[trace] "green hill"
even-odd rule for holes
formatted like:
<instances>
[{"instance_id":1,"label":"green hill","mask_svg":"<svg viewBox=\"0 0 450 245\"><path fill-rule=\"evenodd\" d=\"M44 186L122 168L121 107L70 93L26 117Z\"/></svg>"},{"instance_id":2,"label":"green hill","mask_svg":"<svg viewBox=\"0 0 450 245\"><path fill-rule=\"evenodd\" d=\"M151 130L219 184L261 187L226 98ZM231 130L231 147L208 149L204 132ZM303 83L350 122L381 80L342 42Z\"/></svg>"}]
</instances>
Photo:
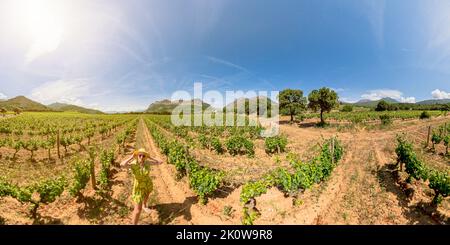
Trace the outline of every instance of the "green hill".
<instances>
[{"instance_id":1,"label":"green hill","mask_svg":"<svg viewBox=\"0 0 450 245\"><path fill-rule=\"evenodd\" d=\"M2 107L10 111L15 110L13 109L18 108L24 111L51 111L51 109L44 105L29 99L23 96L18 96L16 97L8 100L2 101L0 101L0 107Z\"/></svg>"},{"instance_id":2,"label":"green hill","mask_svg":"<svg viewBox=\"0 0 450 245\"><path fill-rule=\"evenodd\" d=\"M426 100L418 102L417 103L417 104L424 105L429 105L442 104L446 104L450 103L450 99L435 99L433 100Z\"/></svg>"},{"instance_id":3,"label":"green hill","mask_svg":"<svg viewBox=\"0 0 450 245\"><path fill-rule=\"evenodd\" d=\"M147 113L160 114L171 114L173 110L174 109L178 106L181 105L186 106L190 106L193 111L197 109L203 110L209 107L210 107L210 105L202 101L197 99L188 101L178 100L180 101L172 101L165 99L167 100L157 101L151 104L145 112Z\"/></svg>"},{"instance_id":4,"label":"green hill","mask_svg":"<svg viewBox=\"0 0 450 245\"><path fill-rule=\"evenodd\" d=\"M367 107L375 108L379 102L383 100L387 102L387 103L394 104L398 103L400 102L396 100L388 97L377 100L373 100L375 101L369 100L361 100L355 103L353 103L354 106Z\"/></svg>"},{"instance_id":5,"label":"green hill","mask_svg":"<svg viewBox=\"0 0 450 245\"><path fill-rule=\"evenodd\" d=\"M90 109L74 105L67 104L63 103L54 103L47 106L50 108L56 111L61 111L65 112L68 111L72 111L81 113L92 114L102 114L104 113L98 110Z\"/></svg>"}]
</instances>

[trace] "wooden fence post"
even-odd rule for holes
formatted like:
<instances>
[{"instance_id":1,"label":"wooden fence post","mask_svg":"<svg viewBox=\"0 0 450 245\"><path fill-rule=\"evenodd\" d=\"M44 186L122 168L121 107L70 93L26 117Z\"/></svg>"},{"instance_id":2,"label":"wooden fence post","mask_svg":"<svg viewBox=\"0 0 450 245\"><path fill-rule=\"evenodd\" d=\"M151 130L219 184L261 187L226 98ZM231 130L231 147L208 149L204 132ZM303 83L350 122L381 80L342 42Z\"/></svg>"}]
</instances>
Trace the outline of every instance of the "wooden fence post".
<instances>
[{"instance_id":1,"label":"wooden fence post","mask_svg":"<svg viewBox=\"0 0 450 245\"><path fill-rule=\"evenodd\" d=\"M57 149L58 159L61 159L60 152L60 129L58 129L57 134Z\"/></svg>"}]
</instances>

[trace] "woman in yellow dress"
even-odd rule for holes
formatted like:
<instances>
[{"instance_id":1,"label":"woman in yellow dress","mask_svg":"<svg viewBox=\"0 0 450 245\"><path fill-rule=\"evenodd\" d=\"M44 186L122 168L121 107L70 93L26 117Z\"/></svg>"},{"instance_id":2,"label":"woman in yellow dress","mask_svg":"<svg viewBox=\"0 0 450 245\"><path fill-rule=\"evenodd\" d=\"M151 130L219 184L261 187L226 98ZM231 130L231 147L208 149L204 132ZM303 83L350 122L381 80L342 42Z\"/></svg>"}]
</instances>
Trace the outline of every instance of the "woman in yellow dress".
<instances>
[{"instance_id":1,"label":"woman in yellow dress","mask_svg":"<svg viewBox=\"0 0 450 245\"><path fill-rule=\"evenodd\" d=\"M162 161L151 157L149 155L143 148L137 150L128 158L123 161L120 165L123 166L130 166L134 181L133 182L132 199L135 204L133 214L133 224L137 224L141 212L143 208L145 212L149 213L151 211L147 207L147 202L150 194L153 189L153 184L150 175L150 163L147 159L153 160L153 163L160 164L163 162Z\"/></svg>"}]
</instances>

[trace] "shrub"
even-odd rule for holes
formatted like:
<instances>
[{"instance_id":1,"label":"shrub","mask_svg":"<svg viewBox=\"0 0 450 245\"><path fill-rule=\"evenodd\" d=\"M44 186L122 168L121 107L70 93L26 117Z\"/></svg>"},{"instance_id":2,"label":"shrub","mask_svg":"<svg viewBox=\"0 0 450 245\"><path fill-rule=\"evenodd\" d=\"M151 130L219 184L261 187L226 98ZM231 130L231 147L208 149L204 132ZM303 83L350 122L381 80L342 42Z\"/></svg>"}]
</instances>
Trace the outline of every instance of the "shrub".
<instances>
[{"instance_id":1,"label":"shrub","mask_svg":"<svg viewBox=\"0 0 450 245\"><path fill-rule=\"evenodd\" d=\"M170 146L168 151L168 162L175 165L176 169L181 176L183 176L184 175L186 170L186 166L188 162L188 158L187 154L186 149L183 145L180 144L175 141L173 141Z\"/></svg>"},{"instance_id":2,"label":"shrub","mask_svg":"<svg viewBox=\"0 0 450 245\"><path fill-rule=\"evenodd\" d=\"M227 151L233 156L239 155L242 154L246 154L251 157L254 156L254 146L253 142L242 136L238 135L234 135L229 138L226 142Z\"/></svg>"},{"instance_id":3,"label":"shrub","mask_svg":"<svg viewBox=\"0 0 450 245\"><path fill-rule=\"evenodd\" d=\"M443 139L440 132L438 132L434 131L431 138L432 143L433 143L432 148L434 151L436 143L437 144L440 144Z\"/></svg>"},{"instance_id":4,"label":"shrub","mask_svg":"<svg viewBox=\"0 0 450 245\"><path fill-rule=\"evenodd\" d=\"M382 100L379 102L378 103L375 109L377 111L387 111L389 109L389 105L386 101Z\"/></svg>"},{"instance_id":5,"label":"shrub","mask_svg":"<svg viewBox=\"0 0 450 245\"><path fill-rule=\"evenodd\" d=\"M273 137L269 137L265 138L265 149L266 153L271 154L275 153L275 152L279 153L284 152L287 144L287 137L285 136L275 136Z\"/></svg>"},{"instance_id":6,"label":"shrub","mask_svg":"<svg viewBox=\"0 0 450 245\"><path fill-rule=\"evenodd\" d=\"M327 178L330 174L332 169L337 165L343 154L343 149L337 138L333 138L326 141L320 152L319 156L315 158L311 163L302 163L296 155L288 154L287 159L291 164L294 170L292 174L287 168L278 168L258 181L247 182L243 187L240 196L240 200L243 205L243 216L242 223L246 225L252 225L254 220L259 217L259 213L257 211L252 205L256 205L254 198L267 192L267 189L272 186L276 186L284 192L291 195L303 190L310 188L314 183L318 183Z\"/></svg>"},{"instance_id":7,"label":"shrub","mask_svg":"<svg viewBox=\"0 0 450 245\"><path fill-rule=\"evenodd\" d=\"M344 105L344 106L341 111L344 112L352 112L353 110L353 106L351 105Z\"/></svg>"},{"instance_id":8,"label":"shrub","mask_svg":"<svg viewBox=\"0 0 450 245\"><path fill-rule=\"evenodd\" d=\"M424 111L420 114L419 118L422 119L427 119L431 118L431 116L429 112L428 111Z\"/></svg>"},{"instance_id":9,"label":"shrub","mask_svg":"<svg viewBox=\"0 0 450 245\"><path fill-rule=\"evenodd\" d=\"M114 162L114 152L112 151L103 150L100 155L101 166L99 182L102 188L105 190L109 183L110 174L111 175L110 171L111 166Z\"/></svg>"},{"instance_id":10,"label":"shrub","mask_svg":"<svg viewBox=\"0 0 450 245\"><path fill-rule=\"evenodd\" d=\"M213 170L203 167L199 167L197 162L193 162L194 166L190 168L189 178L189 182L191 187L198 196L200 204L206 204L207 200L207 195L212 193L219 188L220 184L222 183L223 173L218 171Z\"/></svg>"},{"instance_id":11,"label":"shrub","mask_svg":"<svg viewBox=\"0 0 450 245\"><path fill-rule=\"evenodd\" d=\"M442 197L447 197L450 193L450 177L447 173L434 170L430 172L429 183L429 187L434 190L435 194L434 198L433 199L432 204L437 205L441 203L442 199Z\"/></svg>"},{"instance_id":12,"label":"shrub","mask_svg":"<svg viewBox=\"0 0 450 245\"><path fill-rule=\"evenodd\" d=\"M382 125L388 125L392 124L392 119L389 115L385 114L386 115L382 115L379 117L381 121Z\"/></svg>"},{"instance_id":13,"label":"shrub","mask_svg":"<svg viewBox=\"0 0 450 245\"><path fill-rule=\"evenodd\" d=\"M222 144L219 139L218 137L213 137L211 140L211 146L215 151L218 154L222 154L223 152L223 148Z\"/></svg>"},{"instance_id":14,"label":"shrub","mask_svg":"<svg viewBox=\"0 0 450 245\"><path fill-rule=\"evenodd\" d=\"M75 163L74 172L75 172L74 177L74 183L73 181L71 188L70 186L69 193L73 196L78 196L80 195L80 191L85 188L89 180L90 176L90 166L89 162L85 161L79 161Z\"/></svg>"},{"instance_id":15,"label":"shrub","mask_svg":"<svg viewBox=\"0 0 450 245\"><path fill-rule=\"evenodd\" d=\"M305 114L302 113L302 114L297 115L296 118L298 120L301 122L303 122L306 118Z\"/></svg>"},{"instance_id":16,"label":"shrub","mask_svg":"<svg viewBox=\"0 0 450 245\"><path fill-rule=\"evenodd\" d=\"M209 141L208 137L204 134L199 134L198 139L199 142L202 148L208 149L210 147L209 142Z\"/></svg>"},{"instance_id":17,"label":"shrub","mask_svg":"<svg viewBox=\"0 0 450 245\"><path fill-rule=\"evenodd\" d=\"M54 202L58 196L62 194L66 185L66 181L64 177L58 177L58 178L43 180L34 184L22 187L5 182L0 181L0 196L5 195L9 195L17 200L22 203L28 203L31 205L30 208L31 216L36 219L37 215L37 210L41 204L48 204ZM37 193L39 195L38 199L33 198L33 193Z\"/></svg>"}]
</instances>

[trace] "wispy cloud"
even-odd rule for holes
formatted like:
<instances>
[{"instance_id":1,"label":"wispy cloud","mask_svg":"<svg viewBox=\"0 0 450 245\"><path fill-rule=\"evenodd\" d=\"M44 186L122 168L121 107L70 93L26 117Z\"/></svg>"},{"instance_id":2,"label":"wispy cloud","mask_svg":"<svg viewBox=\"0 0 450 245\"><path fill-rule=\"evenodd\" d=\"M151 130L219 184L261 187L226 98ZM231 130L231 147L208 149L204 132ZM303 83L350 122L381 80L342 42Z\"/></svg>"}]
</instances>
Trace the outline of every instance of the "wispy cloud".
<instances>
[{"instance_id":1,"label":"wispy cloud","mask_svg":"<svg viewBox=\"0 0 450 245\"><path fill-rule=\"evenodd\" d=\"M450 92L446 92L442 90L436 89L431 92L433 98L436 99L450 99Z\"/></svg>"},{"instance_id":2,"label":"wispy cloud","mask_svg":"<svg viewBox=\"0 0 450 245\"><path fill-rule=\"evenodd\" d=\"M372 28L372 30L376 39L377 43L379 46L383 46L384 40L384 21L385 1L383 0L376 1L368 0L363 0L362 3L364 7L364 11Z\"/></svg>"},{"instance_id":3,"label":"wispy cloud","mask_svg":"<svg viewBox=\"0 0 450 245\"><path fill-rule=\"evenodd\" d=\"M219 78L221 82L227 85L231 85L232 83L236 81L240 81L237 79L243 78L247 79L250 77L255 81L253 82L258 82L258 85L263 85L264 87L268 87L273 90L277 90L277 86L276 86L269 80L263 77L258 76L258 75L246 68L242 66L220 58L210 56L206 56L207 60L211 62L227 66L235 69L239 71L239 72L230 76Z\"/></svg>"},{"instance_id":4,"label":"wispy cloud","mask_svg":"<svg viewBox=\"0 0 450 245\"><path fill-rule=\"evenodd\" d=\"M340 97L340 101L348 103L356 103L358 100L351 99L346 97L342 97L341 99Z\"/></svg>"},{"instance_id":5,"label":"wispy cloud","mask_svg":"<svg viewBox=\"0 0 450 245\"><path fill-rule=\"evenodd\" d=\"M331 89L338 93L341 92L343 92L347 89L341 88L335 88L331 87L330 89Z\"/></svg>"},{"instance_id":6,"label":"wispy cloud","mask_svg":"<svg viewBox=\"0 0 450 245\"><path fill-rule=\"evenodd\" d=\"M4 100L8 98L7 97L5 94L1 93L0 94L0 100Z\"/></svg>"},{"instance_id":7,"label":"wispy cloud","mask_svg":"<svg viewBox=\"0 0 450 245\"><path fill-rule=\"evenodd\" d=\"M406 103L415 103L416 101L415 97L404 97L402 92L397 90L385 89L379 89L377 90L371 90L361 95L362 100L363 99L367 99L372 101L377 100L388 97L399 101L399 102Z\"/></svg>"},{"instance_id":8,"label":"wispy cloud","mask_svg":"<svg viewBox=\"0 0 450 245\"><path fill-rule=\"evenodd\" d=\"M57 102L68 103L76 105L83 106L84 104L82 98L88 95L92 95L92 91L93 92L91 83L86 79L77 79L67 80L61 79L63 80L51 81L47 82L35 88L31 92L31 98L39 101L46 104Z\"/></svg>"},{"instance_id":9,"label":"wispy cloud","mask_svg":"<svg viewBox=\"0 0 450 245\"><path fill-rule=\"evenodd\" d=\"M421 6L421 9L426 13L426 17L423 22L425 33L424 32L426 45L422 52L423 57L419 57L424 62L423 66L428 69L435 70L441 72L448 73L450 65L450 27L448 24L450 21L450 15L448 14L450 10L450 3L447 1L428 1Z\"/></svg>"},{"instance_id":10,"label":"wispy cloud","mask_svg":"<svg viewBox=\"0 0 450 245\"><path fill-rule=\"evenodd\" d=\"M228 66L239 70L245 72L250 72L249 70L243 67L228 61L214 57L210 56L207 56L207 59L212 62Z\"/></svg>"}]
</instances>

